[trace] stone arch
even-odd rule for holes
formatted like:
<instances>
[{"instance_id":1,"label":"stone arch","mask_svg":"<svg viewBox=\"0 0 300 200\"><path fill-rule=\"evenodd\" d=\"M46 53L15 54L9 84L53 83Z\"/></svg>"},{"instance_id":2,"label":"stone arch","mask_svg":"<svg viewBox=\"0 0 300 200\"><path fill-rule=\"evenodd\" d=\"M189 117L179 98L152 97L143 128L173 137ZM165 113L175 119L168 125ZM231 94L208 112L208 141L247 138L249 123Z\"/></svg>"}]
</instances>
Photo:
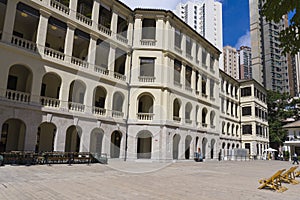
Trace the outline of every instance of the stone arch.
<instances>
[{"instance_id":1,"label":"stone arch","mask_svg":"<svg viewBox=\"0 0 300 200\"><path fill-rule=\"evenodd\" d=\"M38 152L50 152L54 150L54 144L57 128L55 124L48 122L44 122L39 125L37 133L37 138L35 151Z\"/></svg>"},{"instance_id":2,"label":"stone arch","mask_svg":"<svg viewBox=\"0 0 300 200\"><path fill-rule=\"evenodd\" d=\"M181 109L181 103L180 99L176 98L175 98L173 102L173 120L177 121L181 121L181 111L180 113Z\"/></svg>"},{"instance_id":3,"label":"stone arch","mask_svg":"<svg viewBox=\"0 0 300 200\"><path fill-rule=\"evenodd\" d=\"M185 142L185 159L190 159L190 147L192 139L192 138L189 134L187 137L186 135Z\"/></svg>"},{"instance_id":4,"label":"stone arch","mask_svg":"<svg viewBox=\"0 0 300 200\"><path fill-rule=\"evenodd\" d=\"M112 110L114 111L123 112L124 96L121 92L115 92L113 96L113 103L112 108L113 108Z\"/></svg>"},{"instance_id":5,"label":"stone arch","mask_svg":"<svg viewBox=\"0 0 300 200\"><path fill-rule=\"evenodd\" d=\"M19 151L23 151L24 149L25 138L26 132L26 126L24 122L22 120L14 118L12 118L7 120L3 123L2 128L0 144L0 152Z\"/></svg>"},{"instance_id":6,"label":"stone arch","mask_svg":"<svg viewBox=\"0 0 300 200\"><path fill-rule=\"evenodd\" d=\"M148 93L143 93L140 95L139 96L137 100L138 104L138 113L153 113L154 98L152 94Z\"/></svg>"},{"instance_id":7,"label":"stone arch","mask_svg":"<svg viewBox=\"0 0 300 200\"><path fill-rule=\"evenodd\" d=\"M82 129L78 126L72 125L67 130L66 135L65 148L65 152L79 152L80 150L81 137L82 133Z\"/></svg>"},{"instance_id":8,"label":"stone arch","mask_svg":"<svg viewBox=\"0 0 300 200\"><path fill-rule=\"evenodd\" d=\"M178 159L179 157L179 144L181 137L179 134L175 134L173 137L173 159Z\"/></svg>"},{"instance_id":9,"label":"stone arch","mask_svg":"<svg viewBox=\"0 0 300 200\"><path fill-rule=\"evenodd\" d=\"M96 128L92 130L90 137L90 150L89 150L91 153L101 155L102 151L102 146L103 142L104 132L103 130L99 128Z\"/></svg>"},{"instance_id":10,"label":"stone arch","mask_svg":"<svg viewBox=\"0 0 300 200\"><path fill-rule=\"evenodd\" d=\"M211 145L210 152L210 156L212 160L214 157L215 146L216 142L215 139L211 139L211 143L210 147Z\"/></svg>"},{"instance_id":11,"label":"stone arch","mask_svg":"<svg viewBox=\"0 0 300 200\"><path fill-rule=\"evenodd\" d=\"M84 82L80 80L73 80L70 85L69 94L69 102L80 103L80 104L84 104L84 100L85 96L86 86Z\"/></svg>"},{"instance_id":12,"label":"stone arch","mask_svg":"<svg viewBox=\"0 0 300 200\"><path fill-rule=\"evenodd\" d=\"M97 108L101 108L103 109L105 108L105 104L107 95L107 91L104 87L100 86L96 86L98 87L95 87L93 95L93 106Z\"/></svg>"},{"instance_id":13,"label":"stone arch","mask_svg":"<svg viewBox=\"0 0 300 200\"><path fill-rule=\"evenodd\" d=\"M137 135L137 159L151 159L152 147L152 140L153 136L151 132L146 130L142 130L144 131L140 131Z\"/></svg>"},{"instance_id":14,"label":"stone arch","mask_svg":"<svg viewBox=\"0 0 300 200\"><path fill-rule=\"evenodd\" d=\"M119 131L115 131L111 134L111 138L110 153L110 157L113 158L119 158L120 156L120 150L122 138L122 133Z\"/></svg>"},{"instance_id":15,"label":"stone arch","mask_svg":"<svg viewBox=\"0 0 300 200\"><path fill-rule=\"evenodd\" d=\"M202 141L202 151L203 159L207 158L206 157L207 144L208 142L207 138L204 137Z\"/></svg>"},{"instance_id":16,"label":"stone arch","mask_svg":"<svg viewBox=\"0 0 300 200\"><path fill-rule=\"evenodd\" d=\"M53 72L48 72L50 73L47 73L43 76L41 90L40 95L43 97L47 97L57 99L59 99L61 85L62 81L61 77L57 74Z\"/></svg>"}]
</instances>

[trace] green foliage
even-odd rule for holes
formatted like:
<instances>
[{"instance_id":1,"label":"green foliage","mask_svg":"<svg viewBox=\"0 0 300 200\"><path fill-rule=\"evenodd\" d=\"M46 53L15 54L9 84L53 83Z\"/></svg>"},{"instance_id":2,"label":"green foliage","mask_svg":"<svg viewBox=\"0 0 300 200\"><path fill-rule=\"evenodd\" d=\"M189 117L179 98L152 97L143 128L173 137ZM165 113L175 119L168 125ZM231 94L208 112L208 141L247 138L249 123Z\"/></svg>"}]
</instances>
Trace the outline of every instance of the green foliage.
<instances>
[{"instance_id":1,"label":"green foliage","mask_svg":"<svg viewBox=\"0 0 300 200\"><path fill-rule=\"evenodd\" d=\"M293 55L297 54L300 50L300 1L298 0L266 0L266 2L263 6L262 11L261 9L262 13L266 18L266 20L270 22L273 21L277 23L281 21L283 16L289 14L291 17L289 21L290 25L289 27L284 30L281 31L279 36L280 46L285 54L289 53Z\"/></svg>"},{"instance_id":2,"label":"green foliage","mask_svg":"<svg viewBox=\"0 0 300 200\"><path fill-rule=\"evenodd\" d=\"M284 151L283 154L284 160L288 161L289 159L289 151Z\"/></svg>"}]
</instances>

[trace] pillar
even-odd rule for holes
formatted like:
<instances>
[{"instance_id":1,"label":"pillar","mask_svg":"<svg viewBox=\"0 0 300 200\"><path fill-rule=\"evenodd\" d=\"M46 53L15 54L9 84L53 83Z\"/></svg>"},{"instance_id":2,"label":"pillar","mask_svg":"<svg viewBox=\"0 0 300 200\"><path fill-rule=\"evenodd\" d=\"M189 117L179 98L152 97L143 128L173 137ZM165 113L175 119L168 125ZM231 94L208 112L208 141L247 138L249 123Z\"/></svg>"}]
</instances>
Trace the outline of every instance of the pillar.
<instances>
[{"instance_id":1,"label":"pillar","mask_svg":"<svg viewBox=\"0 0 300 200\"><path fill-rule=\"evenodd\" d=\"M70 23L68 23L67 31L66 36L64 50L64 52L66 56L66 60L70 62L71 60L73 49L74 37L75 29L75 25L74 25Z\"/></svg>"},{"instance_id":2,"label":"pillar","mask_svg":"<svg viewBox=\"0 0 300 200\"><path fill-rule=\"evenodd\" d=\"M100 4L99 0L94 0L93 2L92 17L92 23L93 29L98 30L98 22L99 18Z\"/></svg>"},{"instance_id":3,"label":"pillar","mask_svg":"<svg viewBox=\"0 0 300 200\"><path fill-rule=\"evenodd\" d=\"M90 39L88 52L88 56L87 60L89 64L93 66L94 64L95 66L96 57L96 53L97 39L98 39L96 35L91 34L90 37L91 35Z\"/></svg>"},{"instance_id":4,"label":"pillar","mask_svg":"<svg viewBox=\"0 0 300 200\"><path fill-rule=\"evenodd\" d=\"M43 50L45 46L47 34L48 24L48 20L51 14L43 10L40 10L40 17L38 26L37 35L37 43L38 49L41 55L42 54L45 52Z\"/></svg>"},{"instance_id":5,"label":"pillar","mask_svg":"<svg viewBox=\"0 0 300 200\"><path fill-rule=\"evenodd\" d=\"M9 0L7 1L5 17L3 28L3 32L2 39L4 42L10 43L11 41L11 37L13 33L15 18L16 14L17 2L19 1L15 0Z\"/></svg>"},{"instance_id":6,"label":"pillar","mask_svg":"<svg viewBox=\"0 0 300 200\"><path fill-rule=\"evenodd\" d=\"M164 16L162 15L158 15L156 21L156 36L155 38L157 42L157 46L162 48L163 46L163 41L168 39L166 38L164 38Z\"/></svg>"},{"instance_id":7,"label":"pillar","mask_svg":"<svg viewBox=\"0 0 300 200\"><path fill-rule=\"evenodd\" d=\"M115 47L112 43L110 46L110 50L108 60L108 67L109 73L115 72L114 71L115 61L116 47L116 45Z\"/></svg>"}]
</instances>

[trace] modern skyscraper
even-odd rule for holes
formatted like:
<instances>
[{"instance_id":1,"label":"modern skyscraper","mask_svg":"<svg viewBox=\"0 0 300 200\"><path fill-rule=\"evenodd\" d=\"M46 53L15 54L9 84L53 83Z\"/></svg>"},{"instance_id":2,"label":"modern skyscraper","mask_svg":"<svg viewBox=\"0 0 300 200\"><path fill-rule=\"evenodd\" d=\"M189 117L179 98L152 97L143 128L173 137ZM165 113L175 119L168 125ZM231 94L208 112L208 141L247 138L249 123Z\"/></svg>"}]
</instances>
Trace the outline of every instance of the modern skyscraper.
<instances>
[{"instance_id":1,"label":"modern skyscraper","mask_svg":"<svg viewBox=\"0 0 300 200\"><path fill-rule=\"evenodd\" d=\"M239 63L238 54L237 50L233 47L229 46L225 46L223 49L224 68L224 72L230 76L236 79L240 79L239 76Z\"/></svg>"},{"instance_id":2,"label":"modern skyscraper","mask_svg":"<svg viewBox=\"0 0 300 200\"><path fill-rule=\"evenodd\" d=\"M223 42L222 19L222 4L214 0L200 0L196 1L189 1L185 3L180 3L176 6L176 10L174 10L174 13L185 22L195 30L202 36L215 46L221 51L223 47ZM221 58L219 67L223 70L223 62Z\"/></svg>"},{"instance_id":3,"label":"modern skyscraper","mask_svg":"<svg viewBox=\"0 0 300 200\"><path fill-rule=\"evenodd\" d=\"M287 24L287 20L285 16L280 23L268 22L264 18L259 11L260 11L263 5L264 0L249 0L250 14L250 31L251 37L252 59L252 70L253 78L264 85L267 89L275 91L284 92L289 92L289 79L288 70L287 57L282 55L282 50L279 46L280 44L279 39L279 35L280 31L284 29Z\"/></svg>"},{"instance_id":4,"label":"modern skyscraper","mask_svg":"<svg viewBox=\"0 0 300 200\"><path fill-rule=\"evenodd\" d=\"M238 50L239 58L239 65L240 79L252 79L252 74L251 57L251 48L246 46L241 46L239 52Z\"/></svg>"}]
</instances>

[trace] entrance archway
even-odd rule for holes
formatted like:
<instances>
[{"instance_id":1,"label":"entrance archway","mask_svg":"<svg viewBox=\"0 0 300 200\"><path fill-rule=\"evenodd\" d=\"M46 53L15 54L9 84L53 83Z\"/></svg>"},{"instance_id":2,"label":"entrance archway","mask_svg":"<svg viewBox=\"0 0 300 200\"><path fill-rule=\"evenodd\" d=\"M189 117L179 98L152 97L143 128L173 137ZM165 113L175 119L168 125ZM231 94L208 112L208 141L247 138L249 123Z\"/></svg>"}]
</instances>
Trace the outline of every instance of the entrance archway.
<instances>
[{"instance_id":1,"label":"entrance archway","mask_svg":"<svg viewBox=\"0 0 300 200\"><path fill-rule=\"evenodd\" d=\"M203 159L205 159L206 155L206 150L207 142L208 142L207 138L203 138L202 143L202 151Z\"/></svg>"},{"instance_id":2,"label":"entrance archway","mask_svg":"<svg viewBox=\"0 0 300 200\"><path fill-rule=\"evenodd\" d=\"M119 131L114 131L111 136L111 140L110 157L113 158L119 158L120 156L120 147L121 143L122 135Z\"/></svg>"},{"instance_id":3,"label":"entrance archway","mask_svg":"<svg viewBox=\"0 0 300 200\"><path fill-rule=\"evenodd\" d=\"M192 137L189 135L188 135L185 140L185 159L190 159L190 143L191 145Z\"/></svg>"},{"instance_id":4,"label":"entrance archway","mask_svg":"<svg viewBox=\"0 0 300 200\"><path fill-rule=\"evenodd\" d=\"M42 152L53 151L54 149L54 142L56 130L56 126L52 123L44 122L46 123L43 123L38 127L37 138L36 146L35 151L38 152Z\"/></svg>"},{"instance_id":5,"label":"entrance archway","mask_svg":"<svg viewBox=\"0 0 300 200\"><path fill-rule=\"evenodd\" d=\"M101 155L102 151L102 145L103 137L104 133L103 130L99 129L96 129L92 130L90 138L90 152L95 154L95 153L99 155Z\"/></svg>"},{"instance_id":6,"label":"entrance archway","mask_svg":"<svg viewBox=\"0 0 300 200\"><path fill-rule=\"evenodd\" d=\"M0 143L0 152L19 151L23 151L24 149L26 126L24 122L18 119L10 119L6 121L5 121L3 125L2 126L1 138Z\"/></svg>"},{"instance_id":7,"label":"entrance archway","mask_svg":"<svg viewBox=\"0 0 300 200\"><path fill-rule=\"evenodd\" d=\"M173 159L178 159L179 157L179 149L180 135L176 134L173 136Z\"/></svg>"},{"instance_id":8,"label":"entrance archway","mask_svg":"<svg viewBox=\"0 0 300 200\"><path fill-rule=\"evenodd\" d=\"M138 133L137 138L137 158L140 159L151 159L152 143L152 134L148 131L142 131Z\"/></svg>"},{"instance_id":9,"label":"entrance archway","mask_svg":"<svg viewBox=\"0 0 300 200\"><path fill-rule=\"evenodd\" d=\"M65 148L65 152L79 152L80 150L80 142L82 131L80 127L73 125L74 126L70 126L67 130L66 137Z\"/></svg>"},{"instance_id":10,"label":"entrance archway","mask_svg":"<svg viewBox=\"0 0 300 200\"><path fill-rule=\"evenodd\" d=\"M211 147L210 151L211 155L210 156L212 160L214 157L215 143L215 139L212 139L211 142Z\"/></svg>"}]
</instances>

